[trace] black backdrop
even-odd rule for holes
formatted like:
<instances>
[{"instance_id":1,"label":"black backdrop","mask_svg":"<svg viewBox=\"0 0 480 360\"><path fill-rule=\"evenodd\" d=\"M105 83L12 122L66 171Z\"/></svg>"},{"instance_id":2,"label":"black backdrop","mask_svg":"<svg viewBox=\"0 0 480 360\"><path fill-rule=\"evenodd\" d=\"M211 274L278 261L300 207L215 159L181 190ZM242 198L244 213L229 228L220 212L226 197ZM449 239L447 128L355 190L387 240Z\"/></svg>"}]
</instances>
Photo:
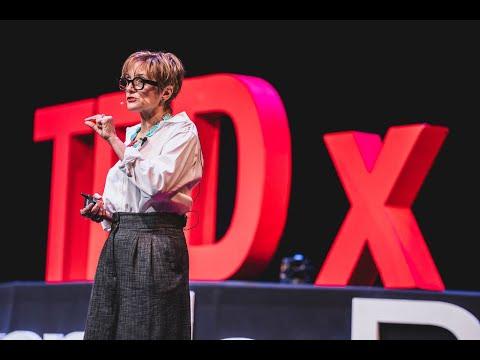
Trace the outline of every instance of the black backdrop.
<instances>
[{"instance_id":1,"label":"black backdrop","mask_svg":"<svg viewBox=\"0 0 480 360\"><path fill-rule=\"evenodd\" d=\"M223 72L258 76L270 82L278 91L286 108L291 131L293 172L290 205L286 227L278 250L269 267L257 280L277 281L280 258L298 251L310 258L319 269L349 206L322 139L323 133L342 130L357 130L384 134L389 126L423 122L450 127L450 132L413 206L415 216L448 289L480 290L478 221L479 175L476 171L478 139L476 122L480 121L479 92L480 76L479 21L411 21L307 20L303 21L255 20L158 20L24 21L2 20L0 24L1 53L2 147L3 208L0 259L0 281L44 279L52 150L52 142L33 143L33 115L36 108L93 97L117 90L117 80L123 60L133 51L144 49L172 51L181 58L187 70L187 77ZM218 235L222 234L228 225L234 195L235 153L231 126L222 128L222 149L220 174Z\"/></svg>"}]
</instances>

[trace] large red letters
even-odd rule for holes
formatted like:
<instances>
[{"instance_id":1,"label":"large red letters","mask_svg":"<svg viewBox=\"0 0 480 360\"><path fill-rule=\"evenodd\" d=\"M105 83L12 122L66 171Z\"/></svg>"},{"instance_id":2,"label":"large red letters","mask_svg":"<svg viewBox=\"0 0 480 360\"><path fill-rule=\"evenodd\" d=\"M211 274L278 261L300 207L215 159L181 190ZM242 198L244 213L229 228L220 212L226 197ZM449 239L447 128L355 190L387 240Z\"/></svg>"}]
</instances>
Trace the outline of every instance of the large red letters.
<instances>
[{"instance_id":1,"label":"large red letters","mask_svg":"<svg viewBox=\"0 0 480 360\"><path fill-rule=\"evenodd\" d=\"M190 278L197 280L222 280L234 277L254 276L265 268L275 251L286 221L290 191L291 171L291 149L288 123L281 99L271 85L259 78L225 74L185 79L180 95L173 103L174 112L185 110L197 126L205 162L204 174L200 193L196 187L193 195L195 202L193 208L200 216L198 224L186 232L190 255ZM34 141L53 140L54 147L52 173L46 277L47 281L93 280L98 257L107 235L100 226L81 217L78 212L82 205L81 192L102 192L107 171L117 160L108 145L83 124L83 118L96 113L113 114L119 134L124 134L125 127L135 124L139 120L122 105L123 93L111 93L102 97L36 110L34 125ZM232 120L237 141L237 166L236 197L230 225L222 239L215 239L218 160L220 120L225 114Z\"/></svg>"},{"instance_id":2,"label":"large red letters","mask_svg":"<svg viewBox=\"0 0 480 360\"><path fill-rule=\"evenodd\" d=\"M259 78L226 74L185 79L181 94L173 104L174 112L186 111L197 127L205 160L204 173L201 186L194 189L193 220L188 222L186 233L190 256L190 279L195 280L218 280L253 277L264 269L274 254L286 223L291 181L291 145L287 118L280 98L271 85ZM316 280L317 285L341 286L359 284L372 284L379 272L385 288L417 288L443 291L444 285L411 210L411 206L448 132L447 128L422 124L390 128L383 142L378 135L351 131L327 134L323 137L351 205ZM120 137L124 137L124 128L139 122L136 114L129 113L123 103L123 93L118 92L82 101L39 109L35 112L34 141L54 140L46 277L47 281L93 280L99 254L107 235L99 225L83 218L78 214L83 202L79 192L102 192L107 171L118 160L108 145L83 124L83 118L96 113L113 114ZM232 120L236 138L238 159L235 202L230 225L222 239L215 239L217 211L217 187L220 134L220 126L226 115Z\"/></svg>"},{"instance_id":3,"label":"large red letters","mask_svg":"<svg viewBox=\"0 0 480 360\"><path fill-rule=\"evenodd\" d=\"M448 132L447 128L423 124L393 127L388 130L383 146L379 135L355 132L344 132L325 135L324 139L331 157L350 202L351 206L316 280L316 285L372 284L377 274L376 267L386 288L419 288L433 290L444 290L444 286L410 208Z\"/></svg>"}]
</instances>

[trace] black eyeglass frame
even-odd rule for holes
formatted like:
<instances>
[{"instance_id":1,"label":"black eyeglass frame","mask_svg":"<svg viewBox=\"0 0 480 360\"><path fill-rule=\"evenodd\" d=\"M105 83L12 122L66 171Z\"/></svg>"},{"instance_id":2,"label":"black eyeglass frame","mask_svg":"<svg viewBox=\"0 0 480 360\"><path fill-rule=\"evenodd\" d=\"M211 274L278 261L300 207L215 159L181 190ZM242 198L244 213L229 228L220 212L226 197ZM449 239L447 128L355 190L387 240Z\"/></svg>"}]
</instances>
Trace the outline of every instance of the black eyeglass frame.
<instances>
[{"instance_id":1,"label":"black eyeglass frame","mask_svg":"<svg viewBox=\"0 0 480 360\"><path fill-rule=\"evenodd\" d=\"M132 83L135 90L142 90L144 87L146 83L155 86L160 87L159 83L155 81L142 78L143 77L134 77L133 79L129 79L125 77L120 77L119 82L119 86L120 90L124 90L127 88L130 83ZM139 79L141 83L141 87L137 87L136 88L135 81L138 81ZM123 81L126 84L122 84Z\"/></svg>"}]
</instances>

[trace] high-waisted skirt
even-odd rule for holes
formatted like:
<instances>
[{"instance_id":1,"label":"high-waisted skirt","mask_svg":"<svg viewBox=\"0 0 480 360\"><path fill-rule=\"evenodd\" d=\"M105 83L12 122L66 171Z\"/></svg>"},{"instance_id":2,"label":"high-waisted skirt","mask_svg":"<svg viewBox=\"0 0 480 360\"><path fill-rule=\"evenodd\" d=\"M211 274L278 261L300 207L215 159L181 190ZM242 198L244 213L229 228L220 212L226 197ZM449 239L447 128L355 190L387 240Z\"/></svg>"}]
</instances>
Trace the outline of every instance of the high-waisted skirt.
<instances>
[{"instance_id":1,"label":"high-waisted skirt","mask_svg":"<svg viewBox=\"0 0 480 360\"><path fill-rule=\"evenodd\" d=\"M186 216L169 213L130 213L118 212L113 215L112 228L101 252L92 289L86 322L84 340L139 339L179 339L186 340L191 339L191 330L189 284L189 264L188 251L183 229L186 223Z\"/></svg>"}]
</instances>

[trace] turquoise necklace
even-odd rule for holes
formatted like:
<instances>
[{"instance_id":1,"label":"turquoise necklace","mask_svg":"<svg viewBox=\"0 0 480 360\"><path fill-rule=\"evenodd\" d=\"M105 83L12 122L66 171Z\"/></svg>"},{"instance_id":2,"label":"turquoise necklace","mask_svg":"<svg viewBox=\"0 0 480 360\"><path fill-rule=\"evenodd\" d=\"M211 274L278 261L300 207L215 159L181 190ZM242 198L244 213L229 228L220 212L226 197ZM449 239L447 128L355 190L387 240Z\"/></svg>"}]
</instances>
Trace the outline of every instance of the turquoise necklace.
<instances>
[{"instance_id":1,"label":"turquoise necklace","mask_svg":"<svg viewBox=\"0 0 480 360\"><path fill-rule=\"evenodd\" d=\"M138 144L143 144L143 143L146 139L147 138L152 136L160 127L160 125L162 121L166 121L172 117L171 113L167 113L162 116L161 120L151 127L144 137L139 139L135 142L134 140L141 129L141 126L138 127L136 131L132 134L130 138L131 142L129 145L130 146L138 147Z\"/></svg>"}]
</instances>

